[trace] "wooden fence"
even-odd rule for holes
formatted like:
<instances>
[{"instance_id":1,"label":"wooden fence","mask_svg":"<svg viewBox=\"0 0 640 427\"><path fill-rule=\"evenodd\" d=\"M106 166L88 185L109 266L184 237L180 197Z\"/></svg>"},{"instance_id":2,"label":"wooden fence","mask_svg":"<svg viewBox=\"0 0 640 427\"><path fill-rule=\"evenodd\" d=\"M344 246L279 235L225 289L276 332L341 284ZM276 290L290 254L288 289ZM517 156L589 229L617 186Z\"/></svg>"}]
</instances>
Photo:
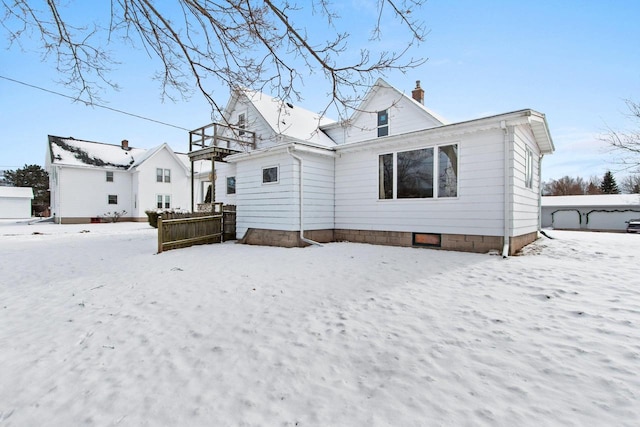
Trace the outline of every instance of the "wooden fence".
<instances>
[{"instance_id":1,"label":"wooden fence","mask_svg":"<svg viewBox=\"0 0 640 427\"><path fill-rule=\"evenodd\" d=\"M165 213L158 217L158 253L168 250L187 247L199 244L219 243L223 241L235 239L235 206L224 206L215 206L210 213L199 213L189 214L189 217L184 217L184 214L175 214Z\"/></svg>"}]
</instances>

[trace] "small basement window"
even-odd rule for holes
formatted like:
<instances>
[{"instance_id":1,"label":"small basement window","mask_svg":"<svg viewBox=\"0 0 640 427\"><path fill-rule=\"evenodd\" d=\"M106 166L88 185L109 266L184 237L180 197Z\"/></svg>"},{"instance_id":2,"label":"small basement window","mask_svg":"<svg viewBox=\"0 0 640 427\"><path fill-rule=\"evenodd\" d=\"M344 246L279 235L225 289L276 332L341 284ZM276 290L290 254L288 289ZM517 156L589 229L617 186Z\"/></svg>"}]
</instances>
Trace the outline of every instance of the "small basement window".
<instances>
[{"instance_id":1,"label":"small basement window","mask_svg":"<svg viewBox=\"0 0 640 427\"><path fill-rule=\"evenodd\" d=\"M441 247L441 234L425 233L413 233L412 242L413 246L434 247Z\"/></svg>"}]
</instances>

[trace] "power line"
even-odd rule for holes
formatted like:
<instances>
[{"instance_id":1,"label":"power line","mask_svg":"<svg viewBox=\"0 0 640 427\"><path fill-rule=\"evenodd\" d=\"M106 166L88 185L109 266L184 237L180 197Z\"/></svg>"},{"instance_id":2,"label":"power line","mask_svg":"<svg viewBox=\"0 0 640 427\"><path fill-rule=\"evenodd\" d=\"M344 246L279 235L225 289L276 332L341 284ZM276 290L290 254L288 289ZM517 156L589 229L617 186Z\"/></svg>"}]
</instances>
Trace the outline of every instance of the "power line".
<instances>
[{"instance_id":1,"label":"power line","mask_svg":"<svg viewBox=\"0 0 640 427\"><path fill-rule=\"evenodd\" d=\"M183 127L171 124L139 115L110 107L103 105L88 102L68 95L44 88L11 78L0 75L0 78L9 81L39 90L53 94L76 101L79 101L83 103L88 106L93 106L105 109L122 114L149 121L163 125L187 131L191 130Z\"/></svg>"}]
</instances>

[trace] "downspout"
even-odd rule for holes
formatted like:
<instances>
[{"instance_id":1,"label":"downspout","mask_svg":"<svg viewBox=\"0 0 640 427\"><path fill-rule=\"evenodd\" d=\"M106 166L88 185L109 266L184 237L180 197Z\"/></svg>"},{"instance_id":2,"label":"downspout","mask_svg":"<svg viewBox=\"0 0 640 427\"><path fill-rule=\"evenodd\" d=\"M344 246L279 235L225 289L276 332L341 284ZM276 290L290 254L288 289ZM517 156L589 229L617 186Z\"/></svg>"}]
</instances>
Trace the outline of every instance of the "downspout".
<instances>
[{"instance_id":1,"label":"downspout","mask_svg":"<svg viewBox=\"0 0 640 427\"><path fill-rule=\"evenodd\" d=\"M509 191L509 142L508 129L506 125L506 121L502 120L499 125L503 131L504 155L504 212L503 247L502 254L503 258L507 258L509 254L510 227L509 226L510 216Z\"/></svg>"},{"instance_id":2,"label":"downspout","mask_svg":"<svg viewBox=\"0 0 640 427\"><path fill-rule=\"evenodd\" d=\"M303 171L304 173L303 164L303 159L296 155L291 152L291 147L287 147L287 153L299 163L299 213L300 235L300 239L304 242L313 245L323 246L321 244L315 241L308 239L304 237L304 216L303 194Z\"/></svg>"},{"instance_id":3,"label":"downspout","mask_svg":"<svg viewBox=\"0 0 640 427\"><path fill-rule=\"evenodd\" d=\"M61 175L62 169L60 166L56 166L57 170L57 185L56 183L58 196L56 201L58 217L56 221L58 224L62 224L62 217L61 213L62 205L62 196Z\"/></svg>"},{"instance_id":4,"label":"downspout","mask_svg":"<svg viewBox=\"0 0 640 427\"><path fill-rule=\"evenodd\" d=\"M538 180L538 185L539 189L538 194L538 238L542 233L542 212L541 208L542 184L541 176L542 176L541 172L542 162L544 155L540 153L539 157L538 166L539 173Z\"/></svg>"}]
</instances>

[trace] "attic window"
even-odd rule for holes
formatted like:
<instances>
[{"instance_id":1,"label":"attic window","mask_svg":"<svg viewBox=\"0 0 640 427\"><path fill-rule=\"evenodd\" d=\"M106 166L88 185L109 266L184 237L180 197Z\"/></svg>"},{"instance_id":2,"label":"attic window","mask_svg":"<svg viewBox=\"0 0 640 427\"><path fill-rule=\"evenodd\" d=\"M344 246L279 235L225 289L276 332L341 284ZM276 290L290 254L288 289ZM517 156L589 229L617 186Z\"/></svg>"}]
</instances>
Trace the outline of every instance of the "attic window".
<instances>
[{"instance_id":1,"label":"attic window","mask_svg":"<svg viewBox=\"0 0 640 427\"><path fill-rule=\"evenodd\" d=\"M244 113L240 113L238 116L238 128L240 128L239 133L238 131L239 136L243 136L245 133L243 129L247 128L246 127L246 114Z\"/></svg>"},{"instance_id":2,"label":"attic window","mask_svg":"<svg viewBox=\"0 0 640 427\"><path fill-rule=\"evenodd\" d=\"M113 182L114 180L114 178L113 171L106 171L106 182Z\"/></svg>"},{"instance_id":3,"label":"attic window","mask_svg":"<svg viewBox=\"0 0 640 427\"><path fill-rule=\"evenodd\" d=\"M386 136L389 134L388 123L389 119L388 114L388 110L384 109L386 110L378 111L377 116L377 123L378 137Z\"/></svg>"}]
</instances>

